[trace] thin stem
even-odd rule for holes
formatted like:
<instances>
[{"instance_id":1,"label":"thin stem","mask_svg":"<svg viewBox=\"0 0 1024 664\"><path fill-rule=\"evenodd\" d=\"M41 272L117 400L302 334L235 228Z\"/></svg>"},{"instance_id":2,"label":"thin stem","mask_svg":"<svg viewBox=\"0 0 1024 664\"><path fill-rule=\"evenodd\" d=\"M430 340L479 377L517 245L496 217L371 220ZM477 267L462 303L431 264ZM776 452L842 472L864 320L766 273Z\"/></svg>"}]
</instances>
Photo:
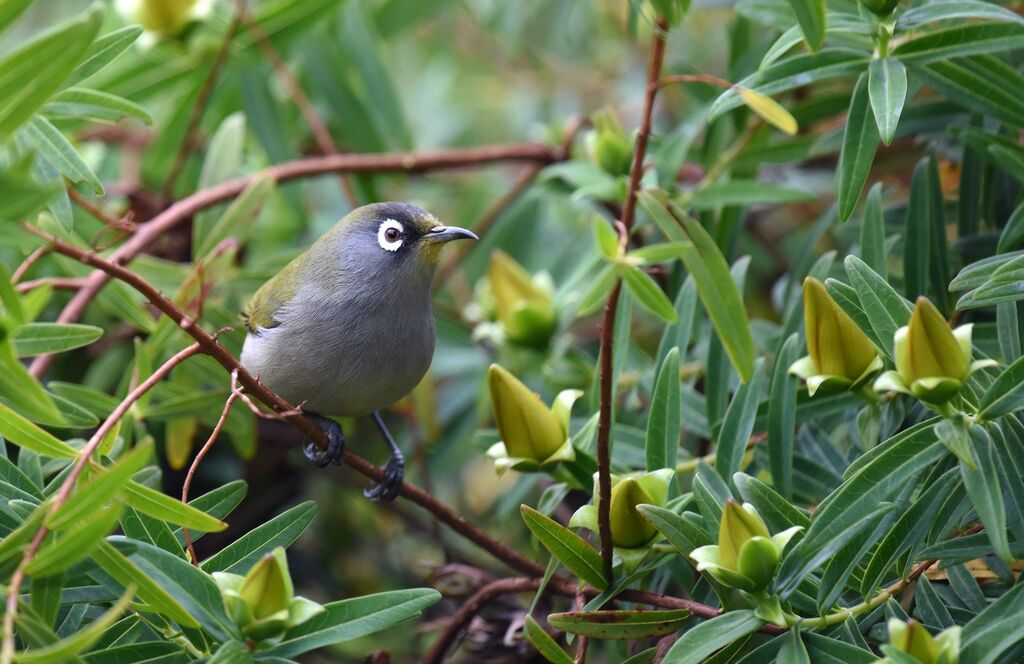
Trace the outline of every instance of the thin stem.
<instances>
[{"instance_id":1,"label":"thin stem","mask_svg":"<svg viewBox=\"0 0 1024 664\"><path fill-rule=\"evenodd\" d=\"M610 585L613 580L613 546L610 519L611 485L610 472L611 465L610 439L614 385L613 366L614 327L622 281L618 281L609 294L600 331L600 398L597 440L598 484L598 523L600 544L604 574ZM647 81L641 122L631 165L629 184L622 211L620 235L625 236L627 242L635 217L636 199L640 184L652 122L653 107L658 89L664 57L667 22L660 17L656 22L656 28L650 50L647 73Z\"/></svg>"},{"instance_id":2,"label":"thin stem","mask_svg":"<svg viewBox=\"0 0 1024 664\"><path fill-rule=\"evenodd\" d=\"M15 269L11 276L11 285L17 285L35 263L49 252L48 247L38 247L30 253L28 257Z\"/></svg>"},{"instance_id":3,"label":"thin stem","mask_svg":"<svg viewBox=\"0 0 1024 664\"><path fill-rule=\"evenodd\" d=\"M104 438L138 399L147 392L176 366L201 351L200 344L193 344L171 357L151 375L124 398L100 426L79 453L71 470L59 489L49 509L50 514L56 513L68 499L79 477ZM12 577L7 591L6 608L3 621L3 642L0 654L0 664L8 664L13 661L14 651L14 623L17 615L19 591L26 574L26 570L38 552L49 530L45 525L41 525L22 557Z\"/></svg>"},{"instance_id":4,"label":"thin stem","mask_svg":"<svg viewBox=\"0 0 1024 664\"><path fill-rule=\"evenodd\" d=\"M30 280L22 282L16 284L16 290L20 293L24 293L43 286L49 286L57 290L77 290L83 287L87 281L83 278L67 277L45 277L43 278Z\"/></svg>"},{"instance_id":5,"label":"thin stem","mask_svg":"<svg viewBox=\"0 0 1024 664\"><path fill-rule=\"evenodd\" d=\"M196 102L191 111L184 137L180 144L173 163L168 175L162 192L164 199L171 199L177 179L182 171L199 124L207 108L218 78L230 51L230 45L238 31L245 9L245 0L236 0L233 18L215 56L213 63L200 89Z\"/></svg>"},{"instance_id":6,"label":"thin stem","mask_svg":"<svg viewBox=\"0 0 1024 664\"><path fill-rule=\"evenodd\" d=\"M733 88L733 83L719 77L701 74L680 74L667 76L663 78L659 81L659 86L664 87L675 84L702 83L713 85L727 89Z\"/></svg>"},{"instance_id":7,"label":"thin stem","mask_svg":"<svg viewBox=\"0 0 1024 664\"><path fill-rule=\"evenodd\" d=\"M423 173L430 171L479 166L505 161L536 162L547 164L564 160L564 156L556 149L540 143L490 144L472 148L413 153L347 154L305 158L283 163L254 174L234 179L197 192L173 204L149 221L139 225L138 231L110 255L110 260L117 265L127 264L165 233L193 216L197 212L231 199L238 195L257 179L266 177L280 182L332 173L387 172ZM111 277L100 269L88 276L86 285L69 301L57 318L58 323L76 323L99 291ZM42 378L53 361L53 354L44 354L35 358L28 371L37 378Z\"/></svg>"},{"instance_id":8,"label":"thin stem","mask_svg":"<svg viewBox=\"0 0 1024 664\"><path fill-rule=\"evenodd\" d=\"M205 457L221 433L235 400L242 396L242 389L237 384L237 371L233 371L231 375L231 392L227 398L221 414L209 438L196 455L187 472L182 489L181 502L187 505L191 483L200 463ZM197 569L200 565L194 549L189 529L183 526L183 532L190 561Z\"/></svg>"}]
</instances>

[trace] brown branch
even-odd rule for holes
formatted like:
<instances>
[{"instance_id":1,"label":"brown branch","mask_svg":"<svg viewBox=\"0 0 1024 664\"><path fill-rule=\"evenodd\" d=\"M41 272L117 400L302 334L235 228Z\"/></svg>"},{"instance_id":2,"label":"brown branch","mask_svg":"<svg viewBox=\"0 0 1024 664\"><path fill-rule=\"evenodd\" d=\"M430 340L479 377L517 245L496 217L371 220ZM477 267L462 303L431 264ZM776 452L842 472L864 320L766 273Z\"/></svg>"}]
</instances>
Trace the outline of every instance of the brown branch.
<instances>
[{"instance_id":1,"label":"brown branch","mask_svg":"<svg viewBox=\"0 0 1024 664\"><path fill-rule=\"evenodd\" d=\"M57 290L77 290L83 287L87 280L83 278L65 277L47 277L21 282L16 284L16 290L20 293L24 293L43 286L49 286Z\"/></svg>"},{"instance_id":2,"label":"brown branch","mask_svg":"<svg viewBox=\"0 0 1024 664\"><path fill-rule=\"evenodd\" d=\"M419 664L441 664L448 649L455 641L464 628L485 603L501 595L531 591L536 591L540 586L542 579L525 577L511 577L497 580L489 583L481 588L462 604L456 613L452 615L441 634L421 660Z\"/></svg>"},{"instance_id":3,"label":"brown branch","mask_svg":"<svg viewBox=\"0 0 1024 664\"><path fill-rule=\"evenodd\" d=\"M252 34L257 44L269 61L295 104L314 137L320 153L324 155L336 154L340 152L333 141L327 128L316 113L311 102L296 78L292 74L282 57L257 21L247 12L243 12L242 16L247 28ZM348 177L339 173L339 181L350 206L355 208L359 203L357 195Z\"/></svg>"},{"instance_id":4,"label":"brown branch","mask_svg":"<svg viewBox=\"0 0 1024 664\"><path fill-rule=\"evenodd\" d=\"M53 515L65 504L84 468L104 438L138 399L147 392L176 366L201 351L200 344L192 344L169 359L124 398L96 431L79 453L71 470L63 482L49 509L49 514ZM3 642L0 660L5 663L12 661L14 653L14 623L16 618L20 588L24 580L27 568L38 552L49 530L45 525L40 525L13 574L7 591L6 606L3 622Z\"/></svg>"},{"instance_id":5,"label":"brown branch","mask_svg":"<svg viewBox=\"0 0 1024 664\"><path fill-rule=\"evenodd\" d=\"M187 505L189 492L194 475L200 463L205 457L219 436L225 424L235 400L242 396L242 389L237 384L237 370L231 373L231 391L225 402L223 410L208 439L196 455L188 470L182 488L181 502ZM189 529L183 526L183 532L190 561L197 569L200 565L195 552Z\"/></svg>"},{"instance_id":6,"label":"brown branch","mask_svg":"<svg viewBox=\"0 0 1024 664\"><path fill-rule=\"evenodd\" d=\"M138 231L110 255L110 260L117 265L127 264L165 232L188 219L197 212L235 197L258 178L268 177L280 182L332 173L389 172L421 173L430 171L479 166L506 161L552 163L564 159L558 149L539 143L519 143L515 144L496 144L470 148L411 153L347 154L305 158L279 164L252 175L237 178L197 192L175 203L149 221L139 225ZM70 323L78 321L91 301L111 277L98 269L90 275L86 284L65 306L55 322ZM52 363L53 355L40 355L30 365L30 374L41 379Z\"/></svg>"},{"instance_id":7,"label":"brown branch","mask_svg":"<svg viewBox=\"0 0 1024 664\"><path fill-rule=\"evenodd\" d=\"M175 184L184 167L192 143L200 122L208 106L219 75L227 59L230 49L230 45L238 31L245 9L245 0L236 0L233 17L216 54L212 65L199 91L196 102L191 111L185 133L168 174L162 193L164 200L172 199Z\"/></svg>"},{"instance_id":8,"label":"brown branch","mask_svg":"<svg viewBox=\"0 0 1024 664\"><path fill-rule=\"evenodd\" d=\"M621 289L621 281L617 281L608 297L600 330L600 396L597 438L598 490L597 496L599 536L604 572L609 584L613 582L613 546L610 521L611 481L610 435L612 424L612 405L614 388L613 365L614 326ZM652 123L652 115L664 58L667 21L658 17L650 50L647 73L647 81L641 122L631 165L629 184L621 215L620 241L628 242L628 236L635 218L635 209Z\"/></svg>"},{"instance_id":9,"label":"brown branch","mask_svg":"<svg viewBox=\"0 0 1024 664\"><path fill-rule=\"evenodd\" d=\"M35 263L49 252L48 248L44 247L38 247L30 253L28 257L15 269L11 276L11 285L17 285Z\"/></svg>"},{"instance_id":10,"label":"brown branch","mask_svg":"<svg viewBox=\"0 0 1024 664\"><path fill-rule=\"evenodd\" d=\"M117 219L107 214L72 187L68 187L67 192L71 200L88 213L106 226L116 228L131 233L137 229L137 225L133 223L130 219Z\"/></svg>"}]
</instances>

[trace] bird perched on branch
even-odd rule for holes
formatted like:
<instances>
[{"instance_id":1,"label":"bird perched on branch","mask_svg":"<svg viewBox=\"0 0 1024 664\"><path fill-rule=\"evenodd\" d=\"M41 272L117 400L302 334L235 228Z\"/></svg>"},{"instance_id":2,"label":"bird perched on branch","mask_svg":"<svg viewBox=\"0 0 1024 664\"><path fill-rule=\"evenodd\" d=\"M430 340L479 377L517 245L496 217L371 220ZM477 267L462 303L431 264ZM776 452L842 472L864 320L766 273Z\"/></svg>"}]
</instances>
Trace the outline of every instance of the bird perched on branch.
<instances>
[{"instance_id":1,"label":"bird perched on branch","mask_svg":"<svg viewBox=\"0 0 1024 664\"><path fill-rule=\"evenodd\" d=\"M378 412L409 394L425 374L431 362L435 341L435 323L430 297L432 281L444 243L459 239L478 239L474 233L463 228L442 225L433 215L416 206L391 201L356 208L258 290L244 310L247 332L240 363L260 381L292 403L304 403L304 411L326 431L331 445L322 451L309 441L304 442L304 455L319 467L340 463L346 443L340 425L329 417L355 417L371 415L392 452L381 483L363 492L371 499L391 501L400 493L405 459Z\"/></svg>"}]
</instances>

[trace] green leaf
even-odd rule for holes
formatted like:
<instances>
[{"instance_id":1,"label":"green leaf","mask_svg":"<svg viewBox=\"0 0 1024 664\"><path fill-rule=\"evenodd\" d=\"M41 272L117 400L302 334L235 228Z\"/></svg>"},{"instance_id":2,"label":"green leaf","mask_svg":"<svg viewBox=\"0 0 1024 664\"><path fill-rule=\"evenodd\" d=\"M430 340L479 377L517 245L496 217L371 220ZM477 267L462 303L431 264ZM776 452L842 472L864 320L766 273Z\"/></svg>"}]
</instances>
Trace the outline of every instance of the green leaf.
<instances>
[{"instance_id":1,"label":"green leaf","mask_svg":"<svg viewBox=\"0 0 1024 664\"><path fill-rule=\"evenodd\" d=\"M909 38L894 48L893 53L904 62L915 66L953 58L1012 50L1024 46L1024 24L1004 22L1002 23L971 23L926 32L918 36Z\"/></svg>"},{"instance_id":2,"label":"green leaf","mask_svg":"<svg viewBox=\"0 0 1024 664\"><path fill-rule=\"evenodd\" d=\"M582 580L599 589L605 589L607 582L602 571L603 567L600 554L578 535L546 516L526 505L521 505L521 512L526 525L541 544L574 574Z\"/></svg>"},{"instance_id":3,"label":"green leaf","mask_svg":"<svg viewBox=\"0 0 1024 664\"><path fill-rule=\"evenodd\" d=\"M622 610L600 611L580 611L549 614L548 621L552 627L565 632L598 639L610 639L629 640L663 636L676 631L691 614L689 610Z\"/></svg>"},{"instance_id":4,"label":"green leaf","mask_svg":"<svg viewBox=\"0 0 1024 664\"><path fill-rule=\"evenodd\" d=\"M139 512L128 506L122 516L120 521L123 534L128 537L152 544L164 550L184 557L184 545L178 542L167 523L161 520ZM202 531L194 531L193 542Z\"/></svg>"},{"instance_id":5,"label":"green leaf","mask_svg":"<svg viewBox=\"0 0 1024 664\"><path fill-rule=\"evenodd\" d=\"M998 273L1005 269L1013 269L1018 266L1024 267L1024 249L1004 254L986 257L964 267L951 283L948 289L953 292L976 289L989 281Z\"/></svg>"},{"instance_id":6,"label":"green leaf","mask_svg":"<svg viewBox=\"0 0 1024 664\"><path fill-rule=\"evenodd\" d=\"M91 344L102 336L103 332L102 328L90 325L58 323L26 323L15 328L11 338L14 345L15 353L20 357L25 357L51 353L58 353Z\"/></svg>"},{"instance_id":7,"label":"green leaf","mask_svg":"<svg viewBox=\"0 0 1024 664\"><path fill-rule=\"evenodd\" d=\"M33 538L42 524L45 516L50 507L50 503L43 503L34 509L28 517L15 529L0 539L0 562L5 561L16 554L20 554Z\"/></svg>"},{"instance_id":8,"label":"green leaf","mask_svg":"<svg viewBox=\"0 0 1024 664\"><path fill-rule=\"evenodd\" d=\"M639 268L632 266L626 266L620 272L626 286L640 304L662 321L666 323L675 322L676 316L672 303L651 276Z\"/></svg>"},{"instance_id":9,"label":"green leaf","mask_svg":"<svg viewBox=\"0 0 1024 664\"><path fill-rule=\"evenodd\" d=\"M853 92L848 111L837 172L836 189L840 221L846 221L852 215L868 177L879 140L878 128L872 119L870 111L868 84L868 72L860 74Z\"/></svg>"},{"instance_id":10,"label":"green leaf","mask_svg":"<svg viewBox=\"0 0 1024 664\"><path fill-rule=\"evenodd\" d=\"M206 631L216 639L221 641L238 636L237 629L226 614L219 589L211 577L182 558L146 543L117 536L111 536L106 540L135 567L171 596Z\"/></svg>"},{"instance_id":11,"label":"green leaf","mask_svg":"<svg viewBox=\"0 0 1024 664\"><path fill-rule=\"evenodd\" d=\"M1000 254L1004 254L1017 248L1024 244L1024 203L1021 203L1013 212L1003 229L1000 235L996 251Z\"/></svg>"},{"instance_id":12,"label":"green leaf","mask_svg":"<svg viewBox=\"0 0 1024 664\"><path fill-rule=\"evenodd\" d=\"M901 31L935 22L962 19L1005 21L1024 23L1024 18L1010 10L994 3L980 0L938 0L911 8L899 16L897 23L897 29Z\"/></svg>"},{"instance_id":13,"label":"green leaf","mask_svg":"<svg viewBox=\"0 0 1024 664\"><path fill-rule=\"evenodd\" d=\"M848 581L854 573L860 571L860 562L890 530L894 522L900 517L895 509L879 509L872 517L865 527L828 555L824 571L820 579L817 596L818 613L825 614L833 606L845 589Z\"/></svg>"},{"instance_id":14,"label":"green leaf","mask_svg":"<svg viewBox=\"0 0 1024 664\"><path fill-rule=\"evenodd\" d=\"M26 573L32 576L40 575L44 576L68 569L76 563L89 556L102 539L115 528L123 507L123 503L116 502L99 508L65 530L52 534L47 542L43 544L36 556L26 568Z\"/></svg>"},{"instance_id":15,"label":"green leaf","mask_svg":"<svg viewBox=\"0 0 1024 664\"><path fill-rule=\"evenodd\" d=\"M946 454L946 449L937 441L933 430L934 420L926 420L898 434L862 457L863 462L848 469L848 478L816 510L811 524L799 545L799 556L795 549L782 561L776 582L776 589L792 590L802 580L807 560L826 546L858 525L866 525L864 520L877 510L879 505L890 498L921 471Z\"/></svg>"},{"instance_id":16,"label":"green leaf","mask_svg":"<svg viewBox=\"0 0 1024 664\"><path fill-rule=\"evenodd\" d=\"M603 267L594 280L591 286L579 301L577 316L587 316L598 310L605 302L609 294L619 280L619 265L610 264Z\"/></svg>"},{"instance_id":17,"label":"green leaf","mask_svg":"<svg viewBox=\"0 0 1024 664\"><path fill-rule=\"evenodd\" d=\"M745 383L753 377L755 355L752 336L740 293L726 261L713 239L701 225L670 202L668 208L653 191L643 191L639 196L640 201L662 230L668 234L671 241L688 240L693 244L683 253L683 260L697 287L698 294L731 361Z\"/></svg>"},{"instance_id":18,"label":"green leaf","mask_svg":"<svg viewBox=\"0 0 1024 664\"><path fill-rule=\"evenodd\" d=\"M811 664L811 660L806 648L801 637L799 624L790 628L787 635L783 639L783 644L775 660L776 664Z\"/></svg>"},{"instance_id":19,"label":"green leaf","mask_svg":"<svg viewBox=\"0 0 1024 664\"><path fill-rule=\"evenodd\" d=\"M153 443L138 445L120 458L114 465L103 470L92 470L93 475L89 481L77 487L74 494L57 510L48 515L45 524L51 530L59 530L71 523L83 518L119 495L132 475L146 465L153 452Z\"/></svg>"},{"instance_id":20,"label":"green leaf","mask_svg":"<svg viewBox=\"0 0 1024 664\"><path fill-rule=\"evenodd\" d=\"M847 256L844 265L853 287L859 298L876 339L881 342L881 348L890 358L894 357L893 339L897 329L908 323L912 309L909 303L896 292L888 282L855 256Z\"/></svg>"},{"instance_id":21,"label":"green leaf","mask_svg":"<svg viewBox=\"0 0 1024 664\"><path fill-rule=\"evenodd\" d=\"M877 183L869 190L864 209L864 217L860 237L860 257L866 265L883 279L887 276L887 254L886 239L882 201L882 183Z\"/></svg>"},{"instance_id":22,"label":"green leaf","mask_svg":"<svg viewBox=\"0 0 1024 664\"><path fill-rule=\"evenodd\" d=\"M168 522L190 528L207 532L218 532L227 527L225 523L175 499L161 492L130 480L125 487L125 500L127 504L140 512Z\"/></svg>"},{"instance_id":23,"label":"green leaf","mask_svg":"<svg viewBox=\"0 0 1024 664\"><path fill-rule=\"evenodd\" d=\"M426 588L415 588L381 593L324 604L325 611L309 620L289 630L280 642L264 652L270 656L291 658L314 649L348 641L381 631L401 622L419 615L423 609L437 603L442 597L436 590Z\"/></svg>"},{"instance_id":24,"label":"green leaf","mask_svg":"<svg viewBox=\"0 0 1024 664\"><path fill-rule=\"evenodd\" d=\"M793 487L793 456L795 432L796 402L798 379L789 373L789 367L796 361L800 347L800 339L798 333L793 333L785 342L775 359L769 392L767 432L767 444L770 470L774 485L782 496L788 498L792 497Z\"/></svg>"},{"instance_id":25,"label":"green leaf","mask_svg":"<svg viewBox=\"0 0 1024 664\"><path fill-rule=\"evenodd\" d=\"M234 480L190 501L189 505L218 519L224 519L243 500L247 493L247 483L242 480ZM185 544L183 530L179 528L174 531L174 535L181 545ZM195 542L203 533L194 531L191 535Z\"/></svg>"},{"instance_id":26,"label":"green leaf","mask_svg":"<svg viewBox=\"0 0 1024 664\"><path fill-rule=\"evenodd\" d=\"M0 336L0 401L13 408L30 420L51 426L63 426L65 422L53 400L19 360L15 356L13 345L9 339ZM4 412L0 409L0 419ZM17 438L12 437L14 441L18 442ZM4 435L1 428L0 435Z\"/></svg>"},{"instance_id":27,"label":"green leaf","mask_svg":"<svg viewBox=\"0 0 1024 664\"><path fill-rule=\"evenodd\" d=\"M805 513L791 503L771 487L754 477L741 473L736 473L733 477L733 481L744 501L753 504L772 532L782 531L793 526L800 526L806 529L810 524L810 520Z\"/></svg>"},{"instance_id":28,"label":"green leaf","mask_svg":"<svg viewBox=\"0 0 1024 664\"><path fill-rule=\"evenodd\" d=\"M931 188L931 179L929 173L931 158L926 156L916 164L911 182L910 197L907 207L906 226L906 236L904 244L904 291L907 298L912 299L927 293L927 282L931 264L930 248L931 244L932 224L941 223L939 216L942 210L934 210L935 194Z\"/></svg>"},{"instance_id":29,"label":"green leaf","mask_svg":"<svg viewBox=\"0 0 1024 664\"><path fill-rule=\"evenodd\" d=\"M80 64L72 71L65 83L67 85L74 85L96 73L128 48L143 32L142 26L130 25L113 31L98 38L92 42Z\"/></svg>"},{"instance_id":30,"label":"green leaf","mask_svg":"<svg viewBox=\"0 0 1024 664\"><path fill-rule=\"evenodd\" d=\"M132 593L130 588L126 593L119 598L107 611L89 623L86 627L74 634L47 646L33 649L14 654L14 661L20 664L49 664L53 662L67 661L74 656L88 649L102 637L107 628L114 624L129 605Z\"/></svg>"},{"instance_id":31,"label":"green leaf","mask_svg":"<svg viewBox=\"0 0 1024 664\"><path fill-rule=\"evenodd\" d=\"M1024 358L1020 358L1004 370L996 379L985 393L979 406L978 418L982 420L993 420L1024 408Z\"/></svg>"},{"instance_id":32,"label":"green leaf","mask_svg":"<svg viewBox=\"0 0 1024 664\"><path fill-rule=\"evenodd\" d=\"M527 615L525 619L524 632L527 639L544 659L551 664L574 664L574 661L558 644L536 621L532 616Z\"/></svg>"},{"instance_id":33,"label":"green leaf","mask_svg":"<svg viewBox=\"0 0 1024 664\"><path fill-rule=\"evenodd\" d=\"M111 414L120 402L117 398L99 390L83 385L58 381L52 381L47 384L47 388L53 393L76 403L80 405L99 417L105 417Z\"/></svg>"},{"instance_id":34,"label":"green leaf","mask_svg":"<svg viewBox=\"0 0 1024 664\"><path fill-rule=\"evenodd\" d=\"M907 92L907 80L906 69L903 63L894 56L872 60L869 70L869 98L880 138L885 145L890 145L896 130L905 103Z\"/></svg>"},{"instance_id":35,"label":"green leaf","mask_svg":"<svg viewBox=\"0 0 1024 664\"><path fill-rule=\"evenodd\" d=\"M733 474L739 470L746 450L746 445L753 431L757 408L762 396L762 385L764 374L764 359L757 359L752 379L747 383L740 385L736 391L724 417L723 422L716 440L716 452L715 469L725 482L729 483Z\"/></svg>"},{"instance_id":36,"label":"green leaf","mask_svg":"<svg viewBox=\"0 0 1024 664\"><path fill-rule=\"evenodd\" d=\"M755 616L752 610L737 610L728 612L706 621L684 633L669 650L663 659L661 664L700 664L711 654L735 641L760 629L766 623Z\"/></svg>"},{"instance_id":37,"label":"green leaf","mask_svg":"<svg viewBox=\"0 0 1024 664\"><path fill-rule=\"evenodd\" d=\"M85 88L72 87L61 91L42 110L48 117L106 123L115 123L127 118L135 118L146 124L153 124L153 117L144 107L121 97L104 92Z\"/></svg>"},{"instance_id":38,"label":"green leaf","mask_svg":"<svg viewBox=\"0 0 1024 664\"><path fill-rule=\"evenodd\" d=\"M81 157L67 138L47 120L41 116L37 115L30 119L25 131L41 157L45 159L65 177L75 183L84 182L90 184L97 195L101 195L105 192L102 183Z\"/></svg>"},{"instance_id":39,"label":"green leaf","mask_svg":"<svg viewBox=\"0 0 1024 664\"><path fill-rule=\"evenodd\" d=\"M5 404L0 403L0 436L17 445L47 457L56 458L75 458L78 453L75 449L63 442L20 415Z\"/></svg>"},{"instance_id":40,"label":"green leaf","mask_svg":"<svg viewBox=\"0 0 1024 664\"><path fill-rule=\"evenodd\" d=\"M204 188L219 184L238 174L241 168L246 132L246 120L243 112L235 112L224 119L210 139L199 177L199 187ZM197 214L193 225L192 244L196 247L203 246L215 221L214 211L207 210Z\"/></svg>"},{"instance_id":41,"label":"green leaf","mask_svg":"<svg viewBox=\"0 0 1024 664\"><path fill-rule=\"evenodd\" d=\"M1007 592L993 602L983 611L965 625L961 637L960 661L973 664L993 664L1004 661L1003 654L1024 639L1024 584L1016 584Z\"/></svg>"},{"instance_id":42,"label":"green leaf","mask_svg":"<svg viewBox=\"0 0 1024 664\"><path fill-rule=\"evenodd\" d=\"M826 21L826 4L824 0L789 0L789 4L793 11L809 48L813 51L820 49L824 42Z\"/></svg>"},{"instance_id":43,"label":"green leaf","mask_svg":"<svg viewBox=\"0 0 1024 664\"><path fill-rule=\"evenodd\" d=\"M592 223L595 245L603 256L609 260L614 260L618 257L619 247L619 240L615 230L609 222L604 218L600 216L595 216Z\"/></svg>"},{"instance_id":44,"label":"green leaf","mask_svg":"<svg viewBox=\"0 0 1024 664\"><path fill-rule=\"evenodd\" d=\"M1016 92L1024 87L1024 76L1008 65L991 56L972 56L934 62L916 69L927 82L954 103L1019 127L1024 127L1024 100Z\"/></svg>"},{"instance_id":45,"label":"green leaf","mask_svg":"<svg viewBox=\"0 0 1024 664\"><path fill-rule=\"evenodd\" d=\"M144 641L101 648L97 647L84 656L84 664L126 664L130 662L149 664L173 664L188 661L188 656L179 644L171 641Z\"/></svg>"},{"instance_id":46,"label":"green leaf","mask_svg":"<svg viewBox=\"0 0 1024 664\"><path fill-rule=\"evenodd\" d=\"M73 19L43 33L9 53L0 60L0 140L8 136L35 113L68 76L82 58L97 32L103 17L102 7L97 6Z\"/></svg>"},{"instance_id":47,"label":"green leaf","mask_svg":"<svg viewBox=\"0 0 1024 664\"><path fill-rule=\"evenodd\" d=\"M197 257L205 257L222 241L234 233L241 242L247 240L253 225L270 196L274 192L276 184L274 178L269 176L259 176L250 183L238 198L234 200L211 228L194 254Z\"/></svg>"},{"instance_id":48,"label":"green leaf","mask_svg":"<svg viewBox=\"0 0 1024 664\"><path fill-rule=\"evenodd\" d=\"M16 21L32 2L32 0L0 0L0 33L5 30Z\"/></svg>"},{"instance_id":49,"label":"green leaf","mask_svg":"<svg viewBox=\"0 0 1024 664\"><path fill-rule=\"evenodd\" d=\"M668 541L675 548L684 556L688 556L695 549L711 543L709 537L692 523L669 509L653 505L639 505L637 509Z\"/></svg>"},{"instance_id":50,"label":"green leaf","mask_svg":"<svg viewBox=\"0 0 1024 664\"><path fill-rule=\"evenodd\" d=\"M64 572L48 576L39 576L32 578L30 597L31 607L46 625L53 626L59 612L65 577Z\"/></svg>"},{"instance_id":51,"label":"green leaf","mask_svg":"<svg viewBox=\"0 0 1024 664\"><path fill-rule=\"evenodd\" d=\"M662 468L675 468L680 441L681 413L679 347L673 347L666 356L657 377L649 408L645 445L646 466L648 470L656 470Z\"/></svg>"},{"instance_id":52,"label":"green leaf","mask_svg":"<svg viewBox=\"0 0 1024 664\"><path fill-rule=\"evenodd\" d=\"M815 194L806 190L782 186L775 184L750 180L734 180L708 184L695 191L688 202L688 206L700 210L705 210L734 205L781 204L812 201L816 198Z\"/></svg>"},{"instance_id":53,"label":"green leaf","mask_svg":"<svg viewBox=\"0 0 1024 664\"><path fill-rule=\"evenodd\" d=\"M974 455L974 469L961 461L960 469L966 491L979 516L996 554L1008 564L1014 560L1008 541L1004 498L1000 485L998 470L996 466L992 440L986 429L979 425L971 425L970 432Z\"/></svg>"},{"instance_id":54,"label":"green leaf","mask_svg":"<svg viewBox=\"0 0 1024 664\"><path fill-rule=\"evenodd\" d=\"M136 566L124 555L108 542L104 540L92 551L92 558L103 571L122 586L135 588L135 595L147 605L148 609L174 621L183 627L198 628L199 624L186 609L170 593L165 590L153 579Z\"/></svg>"},{"instance_id":55,"label":"green leaf","mask_svg":"<svg viewBox=\"0 0 1024 664\"><path fill-rule=\"evenodd\" d=\"M287 548L309 526L317 512L316 502L306 501L286 511L247 533L203 562L202 567L207 573L224 572L243 574L263 555L279 546Z\"/></svg>"}]
</instances>

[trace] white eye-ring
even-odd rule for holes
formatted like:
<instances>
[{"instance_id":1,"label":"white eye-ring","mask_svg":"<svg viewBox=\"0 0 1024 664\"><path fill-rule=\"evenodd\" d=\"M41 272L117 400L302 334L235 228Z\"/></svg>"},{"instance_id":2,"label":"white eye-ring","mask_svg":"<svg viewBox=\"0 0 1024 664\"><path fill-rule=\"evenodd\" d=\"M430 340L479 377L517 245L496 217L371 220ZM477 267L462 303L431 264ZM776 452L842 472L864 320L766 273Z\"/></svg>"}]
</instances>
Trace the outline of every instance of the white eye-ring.
<instances>
[{"instance_id":1,"label":"white eye-ring","mask_svg":"<svg viewBox=\"0 0 1024 664\"><path fill-rule=\"evenodd\" d=\"M393 219L386 219L379 227L377 238L381 248L392 252L396 251L403 245L403 238L404 228L401 223Z\"/></svg>"}]
</instances>

